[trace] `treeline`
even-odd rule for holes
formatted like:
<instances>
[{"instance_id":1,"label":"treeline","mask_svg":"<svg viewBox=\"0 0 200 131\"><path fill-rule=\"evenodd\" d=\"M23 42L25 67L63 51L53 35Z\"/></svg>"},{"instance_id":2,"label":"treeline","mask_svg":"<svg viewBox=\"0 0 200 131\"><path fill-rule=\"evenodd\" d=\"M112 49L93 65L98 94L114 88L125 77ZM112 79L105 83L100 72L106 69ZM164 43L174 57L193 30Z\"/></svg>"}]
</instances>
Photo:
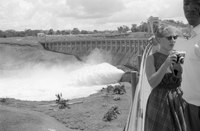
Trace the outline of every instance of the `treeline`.
<instances>
[{"instance_id":1,"label":"treeline","mask_svg":"<svg viewBox=\"0 0 200 131\"><path fill-rule=\"evenodd\" d=\"M47 30L35 30L27 29L23 31L10 30L6 30L4 31L0 30L0 37L18 37L33 36L37 36L38 33L44 33L50 35L64 35L75 34L73 35L80 34L88 34L105 33L111 33L116 32L120 33L135 32L147 32L148 30L148 23L146 22L142 22L138 25L136 24L132 24L131 27L127 26L128 25L123 25L119 27L115 30L109 30L101 31L95 30L91 31L83 30L79 30L78 28L74 28L71 30L55 30L51 29ZM181 27L187 27L188 25L189 24L184 24L182 21L166 20L165 21L170 23L176 26Z\"/></svg>"}]
</instances>

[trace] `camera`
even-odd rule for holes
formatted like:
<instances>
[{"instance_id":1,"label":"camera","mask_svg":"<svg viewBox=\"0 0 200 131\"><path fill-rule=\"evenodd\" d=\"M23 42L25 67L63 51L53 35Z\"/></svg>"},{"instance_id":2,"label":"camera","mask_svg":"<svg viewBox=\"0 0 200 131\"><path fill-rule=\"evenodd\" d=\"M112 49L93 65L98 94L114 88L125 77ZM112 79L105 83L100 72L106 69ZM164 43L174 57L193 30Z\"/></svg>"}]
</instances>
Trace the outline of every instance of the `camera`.
<instances>
[{"instance_id":1,"label":"camera","mask_svg":"<svg viewBox=\"0 0 200 131\"><path fill-rule=\"evenodd\" d=\"M177 57L176 61L174 61L178 64L183 64L184 63L184 59L186 54L186 52L182 51L176 51L175 54Z\"/></svg>"}]
</instances>

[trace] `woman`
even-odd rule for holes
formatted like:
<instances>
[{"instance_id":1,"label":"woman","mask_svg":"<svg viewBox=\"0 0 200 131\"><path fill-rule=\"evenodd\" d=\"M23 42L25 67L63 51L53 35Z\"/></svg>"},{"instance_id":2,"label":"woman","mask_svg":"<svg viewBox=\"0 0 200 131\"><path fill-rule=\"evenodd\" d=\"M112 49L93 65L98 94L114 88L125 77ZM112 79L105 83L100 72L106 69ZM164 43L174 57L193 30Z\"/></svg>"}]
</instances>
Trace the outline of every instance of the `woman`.
<instances>
[{"instance_id":1,"label":"woman","mask_svg":"<svg viewBox=\"0 0 200 131\"><path fill-rule=\"evenodd\" d=\"M155 38L159 45L159 50L152 54L147 57L146 66L146 75L149 83L152 89L147 102L145 121L145 131L186 131L185 120L183 114L182 93L180 89L182 69L180 62L177 62L177 54L173 50L174 45L176 41L177 36L177 32L175 28L168 25L160 24L155 34Z\"/></svg>"}]
</instances>

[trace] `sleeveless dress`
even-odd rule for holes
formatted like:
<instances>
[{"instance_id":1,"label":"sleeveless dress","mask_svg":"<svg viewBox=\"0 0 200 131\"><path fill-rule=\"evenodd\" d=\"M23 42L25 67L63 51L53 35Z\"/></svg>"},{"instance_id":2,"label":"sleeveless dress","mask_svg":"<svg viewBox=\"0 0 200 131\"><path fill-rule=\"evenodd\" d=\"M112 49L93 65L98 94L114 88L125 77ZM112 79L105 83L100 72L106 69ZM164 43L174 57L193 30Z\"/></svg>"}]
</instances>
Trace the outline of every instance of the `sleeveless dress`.
<instances>
[{"instance_id":1,"label":"sleeveless dress","mask_svg":"<svg viewBox=\"0 0 200 131\"><path fill-rule=\"evenodd\" d=\"M173 73L166 73L163 78L161 82L154 88L152 90L149 96L147 103L145 121L145 128L144 126L145 131L186 131L186 126L184 117L183 112L184 106L182 96L182 91L180 90L181 78L182 77L179 78L175 77ZM154 59L154 63L156 71L157 71L164 62L168 56L159 52L157 52L153 54Z\"/></svg>"}]
</instances>

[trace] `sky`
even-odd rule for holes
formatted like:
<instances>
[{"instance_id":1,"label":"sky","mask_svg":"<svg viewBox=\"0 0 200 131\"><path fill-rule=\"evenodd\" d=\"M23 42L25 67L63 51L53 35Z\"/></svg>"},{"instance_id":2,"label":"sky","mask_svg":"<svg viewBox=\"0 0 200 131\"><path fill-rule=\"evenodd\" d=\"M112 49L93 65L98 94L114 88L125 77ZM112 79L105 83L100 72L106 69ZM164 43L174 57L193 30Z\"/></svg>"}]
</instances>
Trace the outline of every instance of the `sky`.
<instances>
[{"instance_id":1,"label":"sky","mask_svg":"<svg viewBox=\"0 0 200 131\"><path fill-rule=\"evenodd\" d=\"M18 31L22 31L28 29L39 29L46 30L50 29L57 30L69 30L74 28L78 28L80 30L86 30L90 31L97 30L116 30L120 26L125 25L129 27L133 24L139 24L142 22L146 22L149 17L152 16L158 17L162 20L163 19L170 19L182 21L187 24L183 11L183 0L0 0L0 30L4 30L13 29Z\"/></svg>"}]
</instances>

